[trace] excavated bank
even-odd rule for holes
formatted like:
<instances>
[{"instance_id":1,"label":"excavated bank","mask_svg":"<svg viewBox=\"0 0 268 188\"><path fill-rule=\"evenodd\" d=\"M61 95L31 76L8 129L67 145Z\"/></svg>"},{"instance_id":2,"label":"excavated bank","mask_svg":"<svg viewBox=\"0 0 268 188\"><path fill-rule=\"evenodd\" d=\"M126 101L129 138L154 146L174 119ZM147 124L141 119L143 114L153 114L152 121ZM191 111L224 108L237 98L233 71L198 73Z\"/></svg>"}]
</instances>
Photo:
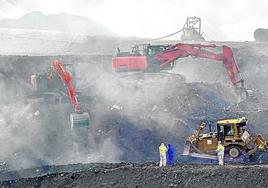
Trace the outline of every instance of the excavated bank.
<instances>
[{"instance_id":1,"label":"excavated bank","mask_svg":"<svg viewBox=\"0 0 268 188\"><path fill-rule=\"evenodd\" d=\"M227 165L223 167L212 165L183 165L179 164L173 167L160 168L154 164L137 165L130 163L122 163L120 164L90 164L70 167L68 171L66 169L61 172L55 173L45 173L40 171L43 170L39 168L28 170L27 175L20 171L21 176L16 179L5 180L0 182L0 186L5 188L12 187L76 187L253 187L267 187L268 183L267 179L268 173L268 165L247 165L243 166L239 165ZM57 168L54 167L47 167L47 171ZM30 177L34 171L37 177ZM70 170L72 167L73 171Z\"/></svg>"}]
</instances>

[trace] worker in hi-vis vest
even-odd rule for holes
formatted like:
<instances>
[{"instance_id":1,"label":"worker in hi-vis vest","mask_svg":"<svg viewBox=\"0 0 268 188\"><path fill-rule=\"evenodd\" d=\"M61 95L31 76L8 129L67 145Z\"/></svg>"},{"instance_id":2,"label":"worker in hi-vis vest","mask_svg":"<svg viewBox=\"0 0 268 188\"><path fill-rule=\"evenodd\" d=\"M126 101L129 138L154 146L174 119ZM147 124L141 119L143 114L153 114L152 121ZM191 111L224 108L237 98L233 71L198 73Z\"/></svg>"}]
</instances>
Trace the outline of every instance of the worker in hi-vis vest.
<instances>
[{"instance_id":1,"label":"worker in hi-vis vest","mask_svg":"<svg viewBox=\"0 0 268 188\"><path fill-rule=\"evenodd\" d=\"M166 155L167 149L164 143L161 143L160 147L159 145L160 160L159 166L162 167L162 166L166 166Z\"/></svg>"},{"instance_id":2,"label":"worker in hi-vis vest","mask_svg":"<svg viewBox=\"0 0 268 188\"><path fill-rule=\"evenodd\" d=\"M221 141L218 142L217 151L218 157L219 165L224 165L224 149L225 149L223 145L222 146Z\"/></svg>"}]
</instances>

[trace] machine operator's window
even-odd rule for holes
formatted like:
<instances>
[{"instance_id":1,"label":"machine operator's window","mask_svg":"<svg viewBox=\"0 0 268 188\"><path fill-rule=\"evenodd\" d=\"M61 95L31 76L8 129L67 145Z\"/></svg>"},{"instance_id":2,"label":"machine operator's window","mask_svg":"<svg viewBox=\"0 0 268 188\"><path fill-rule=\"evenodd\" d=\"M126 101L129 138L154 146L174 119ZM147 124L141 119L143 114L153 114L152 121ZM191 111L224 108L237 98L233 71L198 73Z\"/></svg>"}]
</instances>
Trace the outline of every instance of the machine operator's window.
<instances>
[{"instance_id":1,"label":"machine operator's window","mask_svg":"<svg viewBox=\"0 0 268 188\"><path fill-rule=\"evenodd\" d=\"M238 129L238 134L241 135L243 134L244 130L242 126L239 126Z\"/></svg>"},{"instance_id":2,"label":"machine operator's window","mask_svg":"<svg viewBox=\"0 0 268 188\"><path fill-rule=\"evenodd\" d=\"M224 126L219 126L218 131L219 131L218 134L218 140L222 142L224 141Z\"/></svg>"},{"instance_id":3,"label":"machine operator's window","mask_svg":"<svg viewBox=\"0 0 268 188\"><path fill-rule=\"evenodd\" d=\"M165 47L160 47L160 52L165 50Z\"/></svg>"},{"instance_id":4,"label":"machine operator's window","mask_svg":"<svg viewBox=\"0 0 268 188\"><path fill-rule=\"evenodd\" d=\"M230 136L234 135L234 131L233 126L226 126L225 129L226 135L229 136Z\"/></svg>"},{"instance_id":5,"label":"machine operator's window","mask_svg":"<svg viewBox=\"0 0 268 188\"><path fill-rule=\"evenodd\" d=\"M148 48L148 55L150 56L154 55L153 54L152 48Z\"/></svg>"},{"instance_id":6,"label":"machine operator's window","mask_svg":"<svg viewBox=\"0 0 268 188\"><path fill-rule=\"evenodd\" d=\"M220 128L219 132L220 130L220 132L224 132L224 126L219 126Z\"/></svg>"}]
</instances>

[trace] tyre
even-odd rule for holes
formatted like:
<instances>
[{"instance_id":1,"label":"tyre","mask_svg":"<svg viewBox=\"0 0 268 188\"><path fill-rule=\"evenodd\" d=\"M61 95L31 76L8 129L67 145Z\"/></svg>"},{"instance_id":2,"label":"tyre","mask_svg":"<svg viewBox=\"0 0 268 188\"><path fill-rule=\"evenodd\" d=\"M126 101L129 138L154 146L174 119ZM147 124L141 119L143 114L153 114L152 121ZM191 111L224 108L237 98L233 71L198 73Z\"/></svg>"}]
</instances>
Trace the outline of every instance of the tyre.
<instances>
[{"instance_id":1,"label":"tyre","mask_svg":"<svg viewBox=\"0 0 268 188\"><path fill-rule=\"evenodd\" d=\"M239 147L235 146L229 146L228 148L227 146L226 153L229 157L234 159L239 158L242 153L242 151Z\"/></svg>"}]
</instances>

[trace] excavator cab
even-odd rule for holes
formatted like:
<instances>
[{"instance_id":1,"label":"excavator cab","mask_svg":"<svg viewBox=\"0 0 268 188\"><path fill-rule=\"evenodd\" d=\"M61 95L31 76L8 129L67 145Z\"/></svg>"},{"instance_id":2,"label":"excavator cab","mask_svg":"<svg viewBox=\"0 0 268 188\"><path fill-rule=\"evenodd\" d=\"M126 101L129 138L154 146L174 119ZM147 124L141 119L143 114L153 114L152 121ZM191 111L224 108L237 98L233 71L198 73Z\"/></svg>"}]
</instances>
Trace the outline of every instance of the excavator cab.
<instances>
[{"instance_id":1,"label":"excavator cab","mask_svg":"<svg viewBox=\"0 0 268 188\"><path fill-rule=\"evenodd\" d=\"M147 56L151 57L158 53L159 53L166 50L169 46L170 45L158 45L144 44L140 44L142 45L137 45L133 46L131 52L129 52L127 53L133 56ZM127 54L124 52L120 52L116 55L119 56L122 54Z\"/></svg>"},{"instance_id":2,"label":"excavator cab","mask_svg":"<svg viewBox=\"0 0 268 188\"><path fill-rule=\"evenodd\" d=\"M147 50L147 55L150 56L154 56L154 55L163 51L167 49L168 46L166 45L148 45Z\"/></svg>"},{"instance_id":3,"label":"excavator cab","mask_svg":"<svg viewBox=\"0 0 268 188\"><path fill-rule=\"evenodd\" d=\"M164 51L168 49L170 45L151 45L149 44L146 49L147 53L148 70L146 71L151 72L160 72L160 66L162 62L157 60L155 57L156 54L159 54ZM172 70L175 64L174 62L169 64L162 70Z\"/></svg>"}]
</instances>

